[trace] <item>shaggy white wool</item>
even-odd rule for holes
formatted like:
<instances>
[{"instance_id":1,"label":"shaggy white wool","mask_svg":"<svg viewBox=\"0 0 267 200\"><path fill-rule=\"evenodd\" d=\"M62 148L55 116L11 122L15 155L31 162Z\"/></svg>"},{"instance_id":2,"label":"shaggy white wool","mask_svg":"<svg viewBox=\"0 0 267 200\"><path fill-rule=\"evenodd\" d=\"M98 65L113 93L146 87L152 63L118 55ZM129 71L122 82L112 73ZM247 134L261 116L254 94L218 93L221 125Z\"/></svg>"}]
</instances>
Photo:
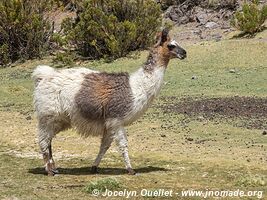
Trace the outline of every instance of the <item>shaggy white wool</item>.
<instances>
[{"instance_id":1,"label":"shaggy white wool","mask_svg":"<svg viewBox=\"0 0 267 200\"><path fill-rule=\"evenodd\" d=\"M37 67L33 74L33 77L35 81L34 102L35 107L39 123L39 141L42 151L46 150L51 138L60 131L71 127L76 128L80 135L87 137L90 135L95 136L104 134L105 129L118 129L122 126L128 125L138 119L147 109L152 100L156 97L160 90L163 80L165 69L165 67L157 67L153 72L148 73L142 68L130 75L129 82L133 96L133 108L124 119L109 119L103 124L97 121L91 121L82 117L75 104L75 96L80 89L85 75L92 73L99 73L99 72L84 68L79 68L56 70L48 66L43 65Z\"/></svg>"},{"instance_id":2,"label":"shaggy white wool","mask_svg":"<svg viewBox=\"0 0 267 200\"><path fill-rule=\"evenodd\" d=\"M127 125L133 122L139 118L148 108L148 107L153 100L159 93L160 90L163 83L163 79L165 71L165 67L156 67L154 71L150 73L146 72L143 68L141 68L130 76L130 85L132 92L134 100L133 104L133 108L129 114L127 116L124 123Z\"/></svg>"},{"instance_id":3,"label":"shaggy white wool","mask_svg":"<svg viewBox=\"0 0 267 200\"><path fill-rule=\"evenodd\" d=\"M97 127L91 125L84 119L80 117L75 106L75 94L79 91L85 74L94 73L99 73L95 71L84 68L78 68L59 70L55 70L51 67L42 65L37 67L33 74L33 78L35 82L34 99L34 104L37 115L38 121L38 128L39 134L38 134L40 146L42 151L46 151L47 147L50 142L50 140L54 135L60 131L70 127L71 126L75 128L80 127L81 134L88 131L97 132Z\"/></svg>"}]
</instances>

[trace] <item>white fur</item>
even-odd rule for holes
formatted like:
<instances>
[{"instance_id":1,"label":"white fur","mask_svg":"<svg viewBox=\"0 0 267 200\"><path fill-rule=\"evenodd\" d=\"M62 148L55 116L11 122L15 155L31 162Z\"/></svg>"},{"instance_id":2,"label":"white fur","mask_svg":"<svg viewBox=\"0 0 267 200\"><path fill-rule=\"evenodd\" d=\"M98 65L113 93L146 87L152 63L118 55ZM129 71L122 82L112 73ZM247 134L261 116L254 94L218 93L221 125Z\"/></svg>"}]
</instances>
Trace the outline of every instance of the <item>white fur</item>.
<instances>
[{"instance_id":1,"label":"white fur","mask_svg":"<svg viewBox=\"0 0 267 200\"><path fill-rule=\"evenodd\" d=\"M66 113L69 117L73 111L74 105L74 99L75 95L79 90L83 81L84 74L94 73L98 72L84 68L70 69L66 69L57 71L52 68L48 66L38 66L34 72L33 75L36 84L34 92L34 103L38 118L47 115L57 117L61 116L63 117Z\"/></svg>"},{"instance_id":2,"label":"white fur","mask_svg":"<svg viewBox=\"0 0 267 200\"><path fill-rule=\"evenodd\" d=\"M76 128L80 134L84 136L93 135L101 135L103 136L99 153L94 163L94 166L98 166L102 158L114 139L115 138L125 161L126 168L131 168L131 166L128 154L127 140L124 126L128 125L140 117L146 110L159 91L163 82L163 78L165 70L163 66L157 67L151 72L147 72L142 68L130 75L129 81L134 100L133 104L133 108L124 119L109 119L103 124L100 122L87 120L81 116L75 103L75 96L81 88L84 77L87 74L99 72L83 68L79 68L56 70L48 66L43 65L37 67L33 73L33 79L35 80L34 103L38 120L39 143L42 153L48 153L48 147L51 143L53 136L62 130L72 127Z\"/></svg>"},{"instance_id":3,"label":"white fur","mask_svg":"<svg viewBox=\"0 0 267 200\"><path fill-rule=\"evenodd\" d=\"M172 39L171 44L175 46L179 46L179 45L174 39L173 41Z\"/></svg>"},{"instance_id":4,"label":"white fur","mask_svg":"<svg viewBox=\"0 0 267 200\"><path fill-rule=\"evenodd\" d=\"M52 68L48 66L38 66L34 72L33 77L35 81L34 100L35 109L37 114L38 121L39 141L40 147L42 152L46 152L49 144L53 136L60 131L71 126L75 128L80 126L80 133L83 134L86 130L96 132L95 130L96 126L91 126L90 130L86 124L86 120L80 117L75 106L74 98L76 93L79 91L82 84L84 75L91 73L96 73L98 72L84 68L70 69L66 69L57 71Z\"/></svg>"},{"instance_id":5,"label":"white fur","mask_svg":"<svg viewBox=\"0 0 267 200\"><path fill-rule=\"evenodd\" d=\"M141 68L130 76L130 86L133 94L134 100L133 108L132 110L128 115L125 121L125 125L127 125L138 119L147 109L150 104L153 100L158 94L161 88L165 71L165 67L158 67L151 73L149 73L145 72L143 68Z\"/></svg>"}]
</instances>

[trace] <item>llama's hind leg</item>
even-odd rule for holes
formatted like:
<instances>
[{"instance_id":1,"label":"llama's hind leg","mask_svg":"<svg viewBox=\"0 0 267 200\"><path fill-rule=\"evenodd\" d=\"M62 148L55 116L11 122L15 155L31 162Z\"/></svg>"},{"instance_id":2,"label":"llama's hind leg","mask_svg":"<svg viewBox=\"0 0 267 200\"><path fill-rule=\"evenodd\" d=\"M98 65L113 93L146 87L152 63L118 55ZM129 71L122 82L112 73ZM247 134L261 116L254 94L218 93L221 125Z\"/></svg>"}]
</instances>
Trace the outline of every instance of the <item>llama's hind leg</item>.
<instances>
[{"instance_id":1,"label":"llama's hind leg","mask_svg":"<svg viewBox=\"0 0 267 200\"><path fill-rule=\"evenodd\" d=\"M51 146L53 135L54 137L54 133L53 131L48 129L48 127L43 127L39 125L38 135L38 139L41 152L43 154L43 158L45 165L45 169L48 174L48 175L52 176L59 172L56 170L55 163L53 159L52 152L52 146Z\"/></svg>"},{"instance_id":2,"label":"llama's hind leg","mask_svg":"<svg viewBox=\"0 0 267 200\"><path fill-rule=\"evenodd\" d=\"M124 160L128 174L133 175L137 174L136 173L132 168L129 157L128 152L128 142L125 129L123 127L119 129L115 136L115 139L121 153L124 159Z\"/></svg>"},{"instance_id":3,"label":"llama's hind leg","mask_svg":"<svg viewBox=\"0 0 267 200\"><path fill-rule=\"evenodd\" d=\"M114 132L112 131L106 131L103 136L101 142L101 144L99 152L92 166L91 172L93 173L97 173L98 171L98 167L103 157L111 145L112 142L114 137Z\"/></svg>"},{"instance_id":4,"label":"llama's hind leg","mask_svg":"<svg viewBox=\"0 0 267 200\"><path fill-rule=\"evenodd\" d=\"M48 162L46 164L46 171L47 171L49 175L54 175L59 173L55 165L55 164L52 153L52 141L51 139L50 145L48 147L48 151L49 155Z\"/></svg>"}]
</instances>

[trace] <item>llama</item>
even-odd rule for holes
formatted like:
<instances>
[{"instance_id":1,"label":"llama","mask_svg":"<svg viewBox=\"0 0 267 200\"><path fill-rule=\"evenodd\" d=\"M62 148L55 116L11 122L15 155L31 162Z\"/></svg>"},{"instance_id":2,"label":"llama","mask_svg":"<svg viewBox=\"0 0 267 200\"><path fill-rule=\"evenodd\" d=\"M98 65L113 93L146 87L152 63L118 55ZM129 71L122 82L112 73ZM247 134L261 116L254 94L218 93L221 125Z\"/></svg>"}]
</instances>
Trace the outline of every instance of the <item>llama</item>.
<instances>
[{"instance_id":1,"label":"llama","mask_svg":"<svg viewBox=\"0 0 267 200\"><path fill-rule=\"evenodd\" d=\"M45 169L49 176L58 173L53 159L51 143L54 136L61 131L65 130L72 127L81 135L85 137L90 136L102 136L99 152L92 166L92 173L97 173L100 162L104 155L111 145L114 139L115 140L123 157L128 173L134 176L135 172L131 165L128 153L128 144L126 134L125 127L135 121L145 112L152 101L158 94L162 85L164 74L170 59L175 58L183 59L186 58L186 51L178 45L176 41L170 39L167 28L158 34L157 43L150 51L147 61L142 67L132 74L124 73L110 73L95 71L84 68L77 68L57 70L45 65L39 66L33 71L33 77L35 85L34 94L34 104L37 115L38 125L38 140L45 165Z\"/></svg>"}]
</instances>

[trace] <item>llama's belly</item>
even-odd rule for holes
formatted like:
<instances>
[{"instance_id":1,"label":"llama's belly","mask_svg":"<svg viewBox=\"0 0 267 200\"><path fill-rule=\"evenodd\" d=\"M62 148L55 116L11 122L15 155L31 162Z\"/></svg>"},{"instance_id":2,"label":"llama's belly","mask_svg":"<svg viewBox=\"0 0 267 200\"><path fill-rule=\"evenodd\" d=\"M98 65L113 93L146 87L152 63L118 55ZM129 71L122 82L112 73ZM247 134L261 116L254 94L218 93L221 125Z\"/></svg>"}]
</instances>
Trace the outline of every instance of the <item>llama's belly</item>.
<instances>
[{"instance_id":1,"label":"llama's belly","mask_svg":"<svg viewBox=\"0 0 267 200\"><path fill-rule=\"evenodd\" d=\"M80 135L84 137L93 136L101 136L104 134L105 128L103 121L99 121L95 120L96 121L86 119L80 116L77 118L72 118L71 121L72 126Z\"/></svg>"}]
</instances>

